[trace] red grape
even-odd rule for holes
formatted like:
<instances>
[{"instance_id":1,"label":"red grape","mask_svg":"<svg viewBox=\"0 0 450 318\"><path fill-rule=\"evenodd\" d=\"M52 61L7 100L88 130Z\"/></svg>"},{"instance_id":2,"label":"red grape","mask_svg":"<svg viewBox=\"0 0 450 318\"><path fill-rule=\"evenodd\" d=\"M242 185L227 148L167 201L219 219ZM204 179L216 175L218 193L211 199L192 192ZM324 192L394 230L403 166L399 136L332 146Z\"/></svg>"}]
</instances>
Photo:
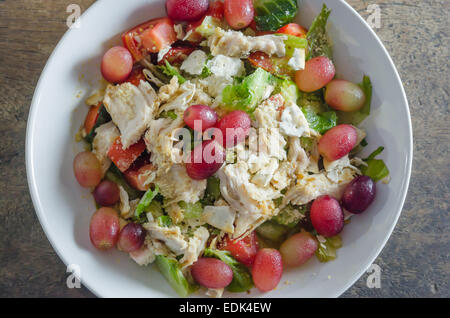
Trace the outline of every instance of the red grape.
<instances>
[{"instance_id":1,"label":"red grape","mask_svg":"<svg viewBox=\"0 0 450 318\"><path fill-rule=\"evenodd\" d=\"M311 221L313 226L319 234L325 237L330 237L334 236L338 234L342 231L344 224L344 216L341 208L338 201L334 198L328 195L324 195L317 198L313 203L311 207L310 214Z\"/></svg>"},{"instance_id":2,"label":"red grape","mask_svg":"<svg viewBox=\"0 0 450 318\"><path fill-rule=\"evenodd\" d=\"M254 9L252 0L224 0L224 12L225 18L228 23L232 28L237 30L242 29L250 25L253 20L254 16Z\"/></svg>"},{"instance_id":3,"label":"red grape","mask_svg":"<svg viewBox=\"0 0 450 318\"><path fill-rule=\"evenodd\" d=\"M111 206L118 202L120 198L120 192L118 187L117 184L109 180L104 180L96 187L93 193L94 198L97 203L102 206Z\"/></svg>"},{"instance_id":4,"label":"red grape","mask_svg":"<svg viewBox=\"0 0 450 318\"><path fill-rule=\"evenodd\" d=\"M320 56L312 59L306 62L304 70L300 70L296 72L296 82L299 89L304 92L313 92L318 90L322 88L330 82L334 78L335 74L335 68L331 60L324 56Z\"/></svg>"},{"instance_id":5,"label":"red grape","mask_svg":"<svg viewBox=\"0 0 450 318\"><path fill-rule=\"evenodd\" d=\"M130 52L125 48L120 46L116 46L108 50L103 57L101 64L101 72L103 76L108 82L115 83L121 83L127 80L132 70L133 66L133 58Z\"/></svg>"},{"instance_id":6,"label":"red grape","mask_svg":"<svg viewBox=\"0 0 450 318\"><path fill-rule=\"evenodd\" d=\"M218 143L213 140L211 141L206 141L199 145L191 152L191 156L189 162L186 163L186 169L187 173L192 179L197 180L201 180L206 179L211 176L220 169L223 164L225 160L226 153L222 146Z\"/></svg>"},{"instance_id":7,"label":"red grape","mask_svg":"<svg viewBox=\"0 0 450 318\"><path fill-rule=\"evenodd\" d=\"M120 228L120 223L118 213L114 209L106 207L102 207L94 213L91 218L89 231L90 233L90 239L92 243L97 249L106 250L110 249L116 245L118 239Z\"/></svg>"},{"instance_id":8,"label":"red grape","mask_svg":"<svg viewBox=\"0 0 450 318\"><path fill-rule=\"evenodd\" d=\"M355 111L361 109L364 105L366 99L365 94L361 87L351 82L344 80L333 80L326 86L325 99L328 105L337 110L348 112Z\"/></svg>"},{"instance_id":9,"label":"red grape","mask_svg":"<svg viewBox=\"0 0 450 318\"><path fill-rule=\"evenodd\" d=\"M239 143L245 140L246 136L250 133L251 120L248 114L243 111L237 110L231 112L226 115L218 122L216 126L222 133L222 143L226 148L233 147Z\"/></svg>"},{"instance_id":10,"label":"red grape","mask_svg":"<svg viewBox=\"0 0 450 318\"><path fill-rule=\"evenodd\" d=\"M194 21L199 19L207 12L209 4L209 0L166 0L166 7L168 16L172 19L178 21Z\"/></svg>"},{"instance_id":11,"label":"red grape","mask_svg":"<svg viewBox=\"0 0 450 318\"><path fill-rule=\"evenodd\" d=\"M375 197L376 193L376 184L370 177L366 176L358 176L348 184L344 191L341 201L344 208L348 211L352 213L357 214L364 212L370 205L373 201Z\"/></svg>"},{"instance_id":12,"label":"red grape","mask_svg":"<svg viewBox=\"0 0 450 318\"><path fill-rule=\"evenodd\" d=\"M255 286L262 292L267 292L273 290L277 286L281 279L283 269L282 260L281 254L275 249L269 248L265 248L258 251L252 269L252 276Z\"/></svg>"},{"instance_id":13,"label":"red grape","mask_svg":"<svg viewBox=\"0 0 450 318\"><path fill-rule=\"evenodd\" d=\"M350 125L342 124L332 128L326 132L319 142L318 146L318 150L321 155L329 161L334 161L339 159L343 157L349 153L353 149L356 144L358 138L356 129Z\"/></svg>"},{"instance_id":14,"label":"red grape","mask_svg":"<svg viewBox=\"0 0 450 318\"><path fill-rule=\"evenodd\" d=\"M144 243L146 232L142 225L134 223L129 223L124 226L120 232L118 239L118 243L117 244L119 249L123 251L128 253L133 252L139 249Z\"/></svg>"},{"instance_id":15,"label":"red grape","mask_svg":"<svg viewBox=\"0 0 450 318\"><path fill-rule=\"evenodd\" d=\"M307 262L314 254L318 247L318 243L310 233L305 232L295 234L285 241L280 247L280 252L282 256L283 261L283 265L292 267L299 266Z\"/></svg>"},{"instance_id":16,"label":"red grape","mask_svg":"<svg viewBox=\"0 0 450 318\"><path fill-rule=\"evenodd\" d=\"M186 109L184 113L184 121L188 127L192 128L191 129L203 132L207 129L212 127L216 124L218 117L215 111L208 106L204 105L193 105ZM197 123L194 122L197 121Z\"/></svg>"},{"instance_id":17,"label":"red grape","mask_svg":"<svg viewBox=\"0 0 450 318\"><path fill-rule=\"evenodd\" d=\"M233 278L233 272L230 266L218 259L212 258L199 258L191 267L191 272L192 276L196 282L205 287L210 288L223 288L229 285Z\"/></svg>"},{"instance_id":18,"label":"red grape","mask_svg":"<svg viewBox=\"0 0 450 318\"><path fill-rule=\"evenodd\" d=\"M256 255L258 251L258 243L256 234L257 233L253 232L244 238L239 240L231 240L228 236L225 240L220 246L220 249L229 251L236 260L243 264L247 266L251 266L254 262Z\"/></svg>"},{"instance_id":19,"label":"red grape","mask_svg":"<svg viewBox=\"0 0 450 318\"><path fill-rule=\"evenodd\" d=\"M102 177L102 169L100 163L95 155L91 152L81 152L74 157L73 167L75 176L79 184L83 187L93 187L97 186L100 182Z\"/></svg>"}]
</instances>

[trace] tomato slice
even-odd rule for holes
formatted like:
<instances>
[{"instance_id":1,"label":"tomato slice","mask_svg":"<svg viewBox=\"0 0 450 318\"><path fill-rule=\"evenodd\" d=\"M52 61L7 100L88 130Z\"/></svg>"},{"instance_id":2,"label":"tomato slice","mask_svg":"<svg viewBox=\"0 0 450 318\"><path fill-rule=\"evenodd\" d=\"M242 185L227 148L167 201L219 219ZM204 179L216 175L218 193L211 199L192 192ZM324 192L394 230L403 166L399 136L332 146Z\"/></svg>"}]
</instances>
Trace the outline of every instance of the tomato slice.
<instances>
[{"instance_id":1,"label":"tomato slice","mask_svg":"<svg viewBox=\"0 0 450 318\"><path fill-rule=\"evenodd\" d=\"M141 61L149 52L144 44L142 37L145 33L146 42L148 47L157 49L150 52L157 52L162 48L171 44L176 41L176 34L173 28L173 23L171 19L167 18L158 18L143 23L122 34L122 41L124 45L131 53L135 61ZM148 31L157 28L152 32Z\"/></svg>"},{"instance_id":2,"label":"tomato slice","mask_svg":"<svg viewBox=\"0 0 450 318\"><path fill-rule=\"evenodd\" d=\"M89 134L94 127L97 121L99 115L99 111L102 105L102 103L100 102L95 106L91 106L89 111L85 119L84 125L84 129L86 134Z\"/></svg>"},{"instance_id":3,"label":"tomato slice","mask_svg":"<svg viewBox=\"0 0 450 318\"><path fill-rule=\"evenodd\" d=\"M258 51L250 54L248 58L249 62L255 67L259 67L271 73L275 73L275 69L271 59L269 55L263 52Z\"/></svg>"},{"instance_id":4,"label":"tomato slice","mask_svg":"<svg viewBox=\"0 0 450 318\"><path fill-rule=\"evenodd\" d=\"M231 253L233 257L241 263L247 266L252 266L258 251L258 245L257 238L255 232L253 232L241 240L231 240L228 236L219 248L223 250L227 250Z\"/></svg>"},{"instance_id":5,"label":"tomato slice","mask_svg":"<svg viewBox=\"0 0 450 318\"><path fill-rule=\"evenodd\" d=\"M172 65L181 63L196 49L192 47L174 47L169 50L164 56L162 60L157 63L160 65L164 65L166 60Z\"/></svg>"},{"instance_id":6,"label":"tomato slice","mask_svg":"<svg viewBox=\"0 0 450 318\"><path fill-rule=\"evenodd\" d=\"M139 66L134 68L133 69L130 75L126 81L136 86L138 86L140 85L140 81L142 80L146 81L145 75L143 73L143 67Z\"/></svg>"},{"instance_id":7,"label":"tomato slice","mask_svg":"<svg viewBox=\"0 0 450 318\"><path fill-rule=\"evenodd\" d=\"M173 44L177 40L177 36L175 31L173 22L168 18L159 22L152 28L146 30L140 35L143 47L149 52L153 53L157 53L162 49Z\"/></svg>"},{"instance_id":8,"label":"tomato slice","mask_svg":"<svg viewBox=\"0 0 450 318\"><path fill-rule=\"evenodd\" d=\"M145 184L145 183L147 179L146 176L147 173L157 170L155 169L157 168L150 163L146 164L139 168L140 169L135 170L131 168L124 172L124 176L127 182L134 188L140 191L147 191L150 187L151 183Z\"/></svg>"},{"instance_id":9,"label":"tomato slice","mask_svg":"<svg viewBox=\"0 0 450 318\"><path fill-rule=\"evenodd\" d=\"M303 38L307 38L306 37L308 30L301 26L295 23L290 23L286 25L278 30L277 33L281 33L295 36Z\"/></svg>"},{"instance_id":10,"label":"tomato slice","mask_svg":"<svg viewBox=\"0 0 450 318\"><path fill-rule=\"evenodd\" d=\"M144 140L142 139L137 143L132 145L128 148L124 150L119 136L115 141L111 147L108 152L108 156L121 172L128 170L135 160L145 151L146 147Z\"/></svg>"}]
</instances>

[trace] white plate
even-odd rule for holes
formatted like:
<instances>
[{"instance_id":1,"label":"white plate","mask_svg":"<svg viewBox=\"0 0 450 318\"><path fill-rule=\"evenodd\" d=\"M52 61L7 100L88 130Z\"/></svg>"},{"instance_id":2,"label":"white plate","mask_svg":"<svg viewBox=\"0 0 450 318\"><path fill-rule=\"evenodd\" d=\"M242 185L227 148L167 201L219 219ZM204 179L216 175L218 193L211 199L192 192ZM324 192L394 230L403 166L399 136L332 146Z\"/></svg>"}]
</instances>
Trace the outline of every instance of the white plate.
<instances>
[{"instance_id":1,"label":"white plate","mask_svg":"<svg viewBox=\"0 0 450 318\"><path fill-rule=\"evenodd\" d=\"M73 139L87 111L84 100L101 78L99 67L102 54L112 45L120 43L119 35L125 30L147 20L165 15L163 1L157 0L102 0L96 2L82 15L81 28L69 30L61 40L48 61L37 86L31 107L27 129L26 150L27 175L32 198L37 214L48 239L65 264L76 264L80 266L82 283L98 296L107 297L167 297L176 295L158 272L152 267L138 267L126 254L115 251L103 253L94 249L89 240L88 230L90 217L95 210L95 205L88 190L82 189L77 183L73 175L72 162L75 155L81 148ZM299 21L308 27L325 2L332 10L329 28L334 44L334 55L339 76L355 82L360 82L364 74L371 75L374 91L371 115L363 125L368 131L368 152L383 144L386 149L382 156L391 172L391 182L387 185L379 184L375 202L365 214L354 217L342 234L344 246L338 252L338 259L323 265L314 259L302 268L285 272L277 290L262 295L253 290L250 296L277 297L337 297L358 279L377 257L390 235L401 212L409 184L412 156L412 130L407 100L398 74L387 52L376 35L360 16L342 0L306 0L301 2Z\"/></svg>"}]
</instances>

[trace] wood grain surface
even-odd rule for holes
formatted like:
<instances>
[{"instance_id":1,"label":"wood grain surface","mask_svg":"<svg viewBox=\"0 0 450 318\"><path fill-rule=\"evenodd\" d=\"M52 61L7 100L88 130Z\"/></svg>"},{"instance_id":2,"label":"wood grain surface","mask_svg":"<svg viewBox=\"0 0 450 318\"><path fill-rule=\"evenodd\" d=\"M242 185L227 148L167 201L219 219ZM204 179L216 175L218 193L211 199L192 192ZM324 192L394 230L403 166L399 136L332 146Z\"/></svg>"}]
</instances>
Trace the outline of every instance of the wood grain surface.
<instances>
[{"instance_id":1,"label":"wood grain surface","mask_svg":"<svg viewBox=\"0 0 450 318\"><path fill-rule=\"evenodd\" d=\"M404 83L409 100L414 132L414 164L409 193L400 219L391 238L375 263L381 267L381 289L371 289L366 286L366 273L342 297L450 297L449 280L450 276L449 203L450 196L449 149L450 122L449 113L449 21L450 1L424 0L347 0L366 19L369 14L366 7L371 4L379 4L381 11L381 28L375 30L392 56ZM57 43L66 30L67 6L72 3L78 3L84 12L94 1L89 0L0 0L0 242L0 297L95 297L86 289L67 289L66 284L66 268L50 245L36 217L27 186L24 154L27 117L35 86L46 61Z\"/></svg>"}]
</instances>

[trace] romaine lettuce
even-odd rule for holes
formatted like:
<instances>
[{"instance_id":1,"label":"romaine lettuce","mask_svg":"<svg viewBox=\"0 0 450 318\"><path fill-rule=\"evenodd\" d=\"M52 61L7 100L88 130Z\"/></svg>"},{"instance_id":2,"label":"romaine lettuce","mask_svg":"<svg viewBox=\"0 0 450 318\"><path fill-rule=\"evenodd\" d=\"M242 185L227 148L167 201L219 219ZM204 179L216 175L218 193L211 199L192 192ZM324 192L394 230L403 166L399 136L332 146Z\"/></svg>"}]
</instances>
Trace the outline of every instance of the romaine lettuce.
<instances>
[{"instance_id":1,"label":"romaine lettuce","mask_svg":"<svg viewBox=\"0 0 450 318\"><path fill-rule=\"evenodd\" d=\"M331 12L324 3L321 13L316 17L311 26L307 34L307 38L309 46L307 60L316 57L321 56L325 56L332 60L332 47L326 32L326 27L329 16Z\"/></svg>"},{"instance_id":2,"label":"romaine lettuce","mask_svg":"<svg viewBox=\"0 0 450 318\"><path fill-rule=\"evenodd\" d=\"M252 113L257 106L263 99L268 86L276 84L276 78L271 74L261 68L258 68L250 75L242 79L236 79L234 84L226 86L222 93L222 103L227 107L231 109L237 109L245 111L248 113Z\"/></svg>"}]
</instances>

